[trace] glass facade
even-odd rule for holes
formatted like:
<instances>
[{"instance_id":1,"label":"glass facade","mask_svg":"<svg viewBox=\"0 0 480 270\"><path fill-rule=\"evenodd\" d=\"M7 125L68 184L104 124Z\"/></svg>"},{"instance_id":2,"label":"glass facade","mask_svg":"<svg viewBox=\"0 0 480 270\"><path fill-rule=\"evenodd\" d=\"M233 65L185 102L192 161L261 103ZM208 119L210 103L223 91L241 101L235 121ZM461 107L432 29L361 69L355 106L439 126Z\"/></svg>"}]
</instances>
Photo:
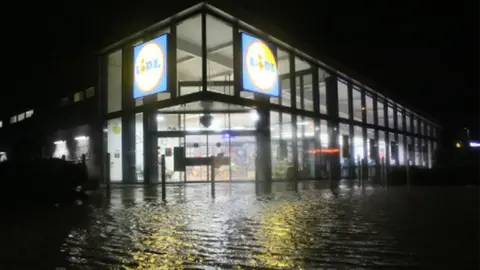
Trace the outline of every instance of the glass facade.
<instances>
[{"instance_id":1,"label":"glass facade","mask_svg":"<svg viewBox=\"0 0 480 270\"><path fill-rule=\"evenodd\" d=\"M437 129L435 125L356 81L336 74L319 62L276 40L270 40L268 35L208 9L200 9L159 27L159 31L150 31L149 36L135 37L116 48L111 48L103 54L101 66L106 68L102 71L101 104L104 114L104 153L110 153L109 175L112 182L159 182L164 167L167 182L211 181L212 177L208 164L201 163L202 158L213 157L222 161L215 165L215 181L243 181L284 180L293 176L300 179L354 178L358 176L360 164L367 166L368 177L376 175L376 165L403 166L409 161L416 166L431 167ZM167 69L168 88L166 92L133 100L132 87L135 79L128 75L134 68L133 47L167 32L169 48L164 52L168 63ZM242 87L242 61L240 35L244 31L267 42L275 49L279 91L278 97L245 91ZM188 161L183 168L175 157L182 151ZM160 162L163 155L166 163Z\"/></svg>"}]
</instances>

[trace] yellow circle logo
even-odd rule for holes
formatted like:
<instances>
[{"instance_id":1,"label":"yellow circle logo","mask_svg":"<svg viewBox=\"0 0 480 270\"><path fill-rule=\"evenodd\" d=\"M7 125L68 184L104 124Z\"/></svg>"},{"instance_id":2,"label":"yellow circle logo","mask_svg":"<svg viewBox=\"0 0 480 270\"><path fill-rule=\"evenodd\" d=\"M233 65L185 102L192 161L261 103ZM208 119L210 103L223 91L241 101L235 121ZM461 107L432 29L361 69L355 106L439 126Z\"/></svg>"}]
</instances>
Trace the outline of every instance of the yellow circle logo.
<instances>
[{"instance_id":1,"label":"yellow circle logo","mask_svg":"<svg viewBox=\"0 0 480 270\"><path fill-rule=\"evenodd\" d=\"M135 60L135 67L134 80L137 85L138 89L143 92L149 92L155 89L160 82L164 74L164 63L165 55L161 47L156 42L152 42L143 46L143 47L138 54Z\"/></svg>"},{"instance_id":2,"label":"yellow circle logo","mask_svg":"<svg viewBox=\"0 0 480 270\"><path fill-rule=\"evenodd\" d=\"M254 86L263 91L269 91L274 86L276 82L278 77L277 68L277 64L274 55L271 50L264 42L258 41L253 41L248 47L245 54L246 70L249 77Z\"/></svg>"}]
</instances>

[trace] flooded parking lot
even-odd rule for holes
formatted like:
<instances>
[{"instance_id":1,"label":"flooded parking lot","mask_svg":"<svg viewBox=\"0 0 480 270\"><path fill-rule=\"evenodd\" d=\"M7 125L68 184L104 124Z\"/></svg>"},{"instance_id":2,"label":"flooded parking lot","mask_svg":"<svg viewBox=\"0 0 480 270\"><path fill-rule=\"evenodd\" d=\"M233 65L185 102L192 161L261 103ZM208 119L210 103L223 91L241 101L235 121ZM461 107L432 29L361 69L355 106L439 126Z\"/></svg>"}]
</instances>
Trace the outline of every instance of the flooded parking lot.
<instances>
[{"instance_id":1,"label":"flooded parking lot","mask_svg":"<svg viewBox=\"0 0 480 270\"><path fill-rule=\"evenodd\" d=\"M345 184L334 190L324 189L318 182L304 182L299 185L298 192L283 183L274 184L271 194L257 194L252 183L217 184L215 198L210 198L210 186L206 184L192 184L184 186L167 186L167 202L161 201L161 188L127 187L112 189L109 195L103 193L94 195L86 202L47 208L36 208L8 214L2 222L2 253L1 264L8 269L63 269L172 269L399 269L403 268L434 269L478 269L479 235L478 228L478 187L430 188L402 188L361 187Z\"/></svg>"}]
</instances>

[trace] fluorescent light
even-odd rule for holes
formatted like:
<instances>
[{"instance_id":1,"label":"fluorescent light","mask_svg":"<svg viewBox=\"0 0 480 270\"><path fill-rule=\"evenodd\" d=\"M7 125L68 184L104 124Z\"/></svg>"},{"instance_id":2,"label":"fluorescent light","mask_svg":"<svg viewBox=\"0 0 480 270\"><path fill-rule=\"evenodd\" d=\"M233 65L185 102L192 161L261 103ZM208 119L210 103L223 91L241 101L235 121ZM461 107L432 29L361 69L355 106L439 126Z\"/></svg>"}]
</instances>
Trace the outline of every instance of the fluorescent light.
<instances>
[{"instance_id":1,"label":"fluorescent light","mask_svg":"<svg viewBox=\"0 0 480 270\"><path fill-rule=\"evenodd\" d=\"M469 143L470 147L475 148L480 147L480 142L470 141Z\"/></svg>"},{"instance_id":2,"label":"fluorescent light","mask_svg":"<svg viewBox=\"0 0 480 270\"><path fill-rule=\"evenodd\" d=\"M84 140L86 140L90 138L87 136L78 136L74 138L76 139L75 140L79 141Z\"/></svg>"},{"instance_id":3,"label":"fluorescent light","mask_svg":"<svg viewBox=\"0 0 480 270\"><path fill-rule=\"evenodd\" d=\"M58 140L60 141L55 141L54 144L56 144L56 145L65 143L65 141L63 140Z\"/></svg>"},{"instance_id":4,"label":"fluorescent light","mask_svg":"<svg viewBox=\"0 0 480 270\"><path fill-rule=\"evenodd\" d=\"M156 118L158 122L163 121L164 120L164 116L160 115L157 115Z\"/></svg>"}]
</instances>

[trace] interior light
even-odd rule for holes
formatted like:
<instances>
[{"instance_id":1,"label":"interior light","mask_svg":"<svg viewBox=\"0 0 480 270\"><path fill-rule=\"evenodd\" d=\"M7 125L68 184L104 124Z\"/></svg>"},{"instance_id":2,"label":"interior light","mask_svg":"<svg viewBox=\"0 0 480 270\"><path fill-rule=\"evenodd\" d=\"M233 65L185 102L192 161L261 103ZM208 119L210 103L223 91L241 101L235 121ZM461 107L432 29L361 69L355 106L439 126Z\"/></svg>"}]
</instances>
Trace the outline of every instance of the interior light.
<instances>
[{"instance_id":1,"label":"interior light","mask_svg":"<svg viewBox=\"0 0 480 270\"><path fill-rule=\"evenodd\" d=\"M86 136L78 136L74 138L76 139L75 140L79 141L86 140L90 137Z\"/></svg>"},{"instance_id":2,"label":"interior light","mask_svg":"<svg viewBox=\"0 0 480 270\"><path fill-rule=\"evenodd\" d=\"M164 120L164 116L160 115L156 115L158 116L156 118L158 122L160 122Z\"/></svg>"},{"instance_id":3,"label":"interior light","mask_svg":"<svg viewBox=\"0 0 480 270\"><path fill-rule=\"evenodd\" d=\"M257 111L255 110L251 110L250 112L250 116L251 120L255 121L254 122L258 121L260 117L259 116Z\"/></svg>"},{"instance_id":4,"label":"interior light","mask_svg":"<svg viewBox=\"0 0 480 270\"><path fill-rule=\"evenodd\" d=\"M63 140L58 140L60 141L55 141L54 144L56 144L56 145L65 143L65 141Z\"/></svg>"}]
</instances>

